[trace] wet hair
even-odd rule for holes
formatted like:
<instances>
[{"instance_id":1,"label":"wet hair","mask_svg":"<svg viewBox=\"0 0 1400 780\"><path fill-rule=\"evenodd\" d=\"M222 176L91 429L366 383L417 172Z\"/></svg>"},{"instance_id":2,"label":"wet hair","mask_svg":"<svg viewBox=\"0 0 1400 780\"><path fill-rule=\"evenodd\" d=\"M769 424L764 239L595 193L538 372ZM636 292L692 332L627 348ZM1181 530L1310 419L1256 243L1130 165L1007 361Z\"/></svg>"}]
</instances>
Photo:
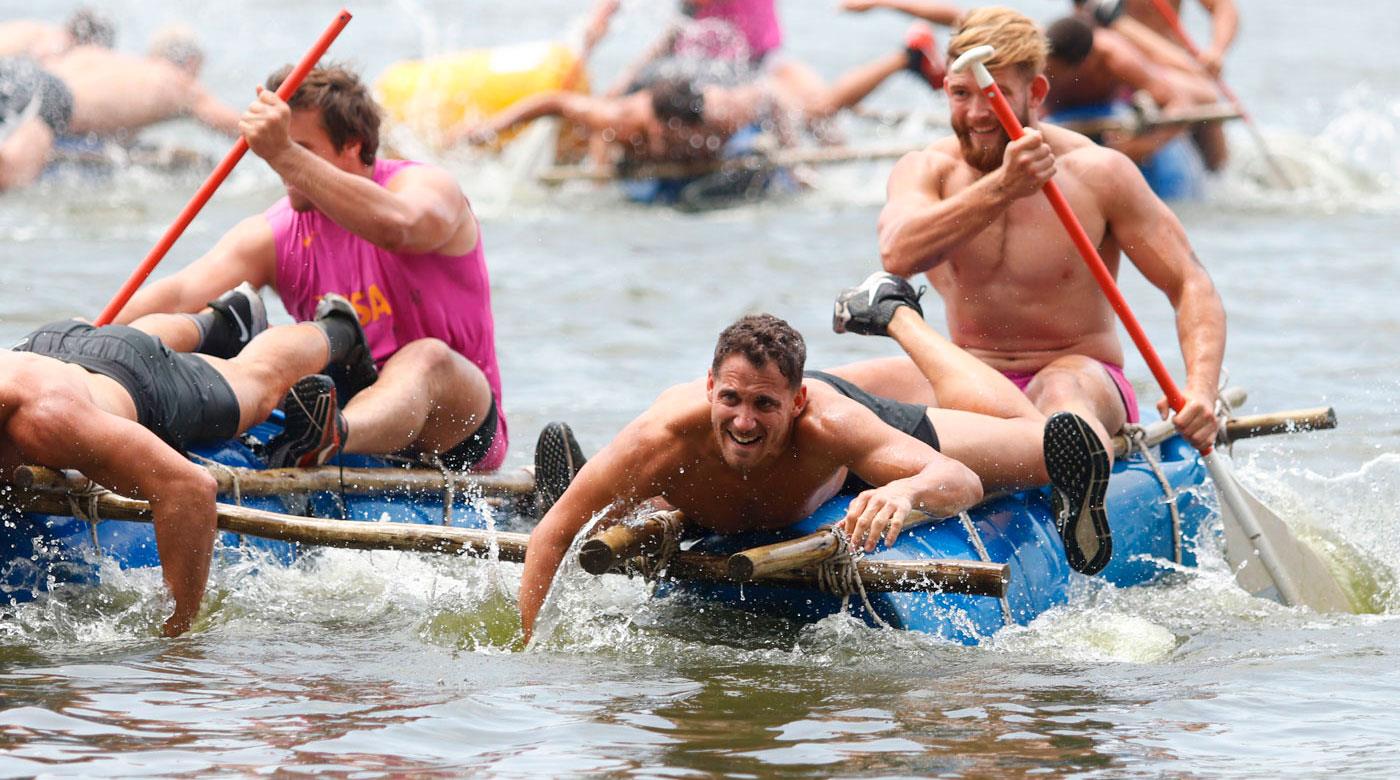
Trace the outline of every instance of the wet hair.
<instances>
[{"instance_id":1,"label":"wet hair","mask_svg":"<svg viewBox=\"0 0 1400 780\"><path fill-rule=\"evenodd\" d=\"M950 63L966 51L981 45L992 45L996 52L984 63L989 70L1015 66L1028 79L1044 72L1048 46L1044 35L1032 20L1019 12L1003 7L976 8L964 16L949 43L947 55Z\"/></svg>"},{"instance_id":2,"label":"wet hair","mask_svg":"<svg viewBox=\"0 0 1400 780\"><path fill-rule=\"evenodd\" d=\"M703 94L697 91L693 82L682 78L662 78L652 84L649 88L652 106L656 118L664 124L674 119L687 126L697 126L703 123L704 109L704 101Z\"/></svg>"},{"instance_id":3,"label":"wet hair","mask_svg":"<svg viewBox=\"0 0 1400 780\"><path fill-rule=\"evenodd\" d=\"M168 61L180 68L196 72L201 68L204 58L204 54L195 35L191 29L182 25L172 25L161 29L153 36L149 49L149 55Z\"/></svg>"},{"instance_id":4,"label":"wet hair","mask_svg":"<svg viewBox=\"0 0 1400 780\"><path fill-rule=\"evenodd\" d=\"M105 48L112 48L115 44L116 29L111 19L88 7L79 7L68 19L65 25L65 30L75 45L90 45Z\"/></svg>"},{"instance_id":5,"label":"wet hair","mask_svg":"<svg viewBox=\"0 0 1400 780\"><path fill-rule=\"evenodd\" d=\"M769 314L756 314L743 317L726 328L718 337L711 369L717 371L726 358L740 353L757 368L762 368L772 360L793 391L801 385L806 355L805 343L801 335L784 320Z\"/></svg>"},{"instance_id":6,"label":"wet hair","mask_svg":"<svg viewBox=\"0 0 1400 780\"><path fill-rule=\"evenodd\" d=\"M349 67L336 63L313 68L288 102L293 110L319 109L321 123L337 151L357 140L360 144L359 160L366 165L374 164L380 140L381 111L358 75ZM290 73L292 66L286 65L269 76L265 85L270 90L277 90Z\"/></svg>"},{"instance_id":7,"label":"wet hair","mask_svg":"<svg viewBox=\"0 0 1400 780\"><path fill-rule=\"evenodd\" d=\"M1052 23L1047 30L1046 35L1050 49L1050 56L1072 67L1080 65L1092 51L1094 39L1094 28L1080 17L1064 17Z\"/></svg>"}]
</instances>

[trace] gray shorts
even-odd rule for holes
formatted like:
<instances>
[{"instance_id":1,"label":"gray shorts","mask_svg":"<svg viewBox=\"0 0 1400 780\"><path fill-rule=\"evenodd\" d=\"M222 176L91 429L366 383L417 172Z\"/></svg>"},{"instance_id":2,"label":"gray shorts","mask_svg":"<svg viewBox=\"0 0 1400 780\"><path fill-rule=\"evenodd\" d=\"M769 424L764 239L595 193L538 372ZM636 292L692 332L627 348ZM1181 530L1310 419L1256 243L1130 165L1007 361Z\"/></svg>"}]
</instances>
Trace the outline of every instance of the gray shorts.
<instances>
[{"instance_id":1,"label":"gray shorts","mask_svg":"<svg viewBox=\"0 0 1400 780\"><path fill-rule=\"evenodd\" d=\"M178 451L192 444L230 438L237 433L240 411L236 395L222 375L200 357L171 351L158 339L136 329L117 324L97 328L74 319L45 325L27 336L14 350L42 355L79 366L91 372L112 378L128 391L137 410L138 422Z\"/></svg>"},{"instance_id":2,"label":"gray shorts","mask_svg":"<svg viewBox=\"0 0 1400 780\"><path fill-rule=\"evenodd\" d=\"M0 129L1 136L20 122L37 101L37 114L56 136L66 134L73 111L73 96L66 84L28 57L0 57Z\"/></svg>"}]
</instances>

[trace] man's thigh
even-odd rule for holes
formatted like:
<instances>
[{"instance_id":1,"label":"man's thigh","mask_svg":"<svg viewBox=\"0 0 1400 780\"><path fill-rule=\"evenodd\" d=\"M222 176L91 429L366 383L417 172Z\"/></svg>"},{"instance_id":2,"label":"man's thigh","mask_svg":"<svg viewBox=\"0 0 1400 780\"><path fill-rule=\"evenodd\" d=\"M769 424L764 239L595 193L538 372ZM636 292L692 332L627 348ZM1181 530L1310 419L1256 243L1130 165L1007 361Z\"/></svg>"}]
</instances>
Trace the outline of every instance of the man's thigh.
<instances>
[{"instance_id":1,"label":"man's thigh","mask_svg":"<svg viewBox=\"0 0 1400 780\"><path fill-rule=\"evenodd\" d=\"M862 361L826 370L827 372L852 382L867 392L907 403L929 406L937 406L937 400L932 387L912 360L907 357L900 356Z\"/></svg>"},{"instance_id":2,"label":"man's thigh","mask_svg":"<svg viewBox=\"0 0 1400 780\"><path fill-rule=\"evenodd\" d=\"M1038 408L1047 415L1059 411L1071 411L1081 414L1091 414L1111 433L1119 430L1127 420L1127 411L1117 385L1102 363L1086 356L1072 355L1058 358L1040 370L1025 389L1026 394Z\"/></svg>"}]
</instances>

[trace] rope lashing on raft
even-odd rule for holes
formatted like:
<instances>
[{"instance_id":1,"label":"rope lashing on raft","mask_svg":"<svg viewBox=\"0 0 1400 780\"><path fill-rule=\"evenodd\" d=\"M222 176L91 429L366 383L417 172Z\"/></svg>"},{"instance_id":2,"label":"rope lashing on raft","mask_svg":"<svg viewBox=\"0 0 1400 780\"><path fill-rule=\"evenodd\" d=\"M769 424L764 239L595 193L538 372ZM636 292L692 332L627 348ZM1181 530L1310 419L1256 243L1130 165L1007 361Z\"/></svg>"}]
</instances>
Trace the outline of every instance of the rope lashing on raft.
<instances>
[{"instance_id":1,"label":"rope lashing on raft","mask_svg":"<svg viewBox=\"0 0 1400 780\"><path fill-rule=\"evenodd\" d=\"M238 471L225 464L210 458L193 453L190 454L193 459L211 469L228 475L232 489L235 506L243 506L241 482Z\"/></svg>"},{"instance_id":2,"label":"rope lashing on raft","mask_svg":"<svg viewBox=\"0 0 1400 780\"><path fill-rule=\"evenodd\" d=\"M679 550L681 537L684 530L684 519L678 512L659 513L655 517L662 524L663 532L660 537L658 549L653 554L640 556L637 560L639 572L647 582L655 582L670 564L672 559Z\"/></svg>"},{"instance_id":3,"label":"rope lashing on raft","mask_svg":"<svg viewBox=\"0 0 1400 780\"><path fill-rule=\"evenodd\" d=\"M456 487L453 473L438 454L434 454L424 460L427 464L437 468L444 480L443 495L443 511L442 526L448 526L453 524L453 505L455 501L455 495Z\"/></svg>"},{"instance_id":4,"label":"rope lashing on raft","mask_svg":"<svg viewBox=\"0 0 1400 780\"><path fill-rule=\"evenodd\" d=\"M993 563L980 533L968 512L965 510L959 513L959 519L981 561L987 563ZM998 599L1004 625L1009 626L1015 624L1007 598L1004 594Z\"/></svg>"},{"instance_id":5,"label":"rope lashing on raft","mask_svg":"<svg viewBox=\"0 0 1400 780\"><path fill-rule=\"evenodd\" d=\"M1129 456L1134 451L1140 452L1162 489L1170 512L1172 524L1173 556L1174 563L1181 564L1183 560L1182 522L1177 500L1177 492L1166 476L1159 460L1152 452L1153 447L1147 443L1147 429L1140 425L1131 423L1125 423L1122 432L1129 444Z\"/></svg>"},{"instance_id":6,"label":"rope lashing on raft","mask_svg":"<svg viewBox=\"0 0 1400 780\"><path fill-rule=\"evenodd\" d=\"M98 511L98 502L101 497L111 492L89 479L82 489L71 489L63 494L69 506L71 516L88 523L94 548L100 553L101 548L97 533L97 526L102 520Z\"/></svg>"},{"instance_id":7,"label":"rope lashing on raft","mask_svg":"<svg viewBox=\"0 0 1400 780\"><path fill-rule=\"evenodd\" d=\"M846 614L851 594L858 594L868 616L879 628L890 628L889 624L881 618L872 605L856 568L856 561L865 554L862 550L852 547L848 534L843 528L834 527L829 530L837 542L837 549L832 555L820 563L816 569L817 584L823 592L841 597L841 612Z\"/></svg>"}]
</instances>

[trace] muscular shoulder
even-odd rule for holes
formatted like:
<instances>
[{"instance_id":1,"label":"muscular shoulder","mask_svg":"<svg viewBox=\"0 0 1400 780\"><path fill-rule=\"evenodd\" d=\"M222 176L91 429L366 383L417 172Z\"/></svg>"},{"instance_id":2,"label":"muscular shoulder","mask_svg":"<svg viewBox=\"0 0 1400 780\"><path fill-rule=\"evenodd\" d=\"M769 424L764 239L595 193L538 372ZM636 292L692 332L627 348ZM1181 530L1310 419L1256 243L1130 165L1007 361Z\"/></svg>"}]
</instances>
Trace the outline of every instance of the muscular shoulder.
<instances>
[{"instance_id":1,"label":"muscular shoulder","mask_svg":"<svg viewBox=\"0 0 1400 780\"><path fill-rule=\"evenodd\" d=\"M939 140L924 149L906 154L899 160L890 176L890 194L912 189L931 195L943 195L944 184L962 163L956 139L948 138Z\"/></svg>"},{"instance_id":2,"label":"muscular shoulder","mask_svg":"<svg viewBox=\"0 0 1400 780\"><path fill-rule=\"evenodd\" d=\"M418 163L410 165L406 165L392 175L385 183L386 188L394 192L402 192L417 188L427 188L449 194L463 195L460 186L450 172L438 166L426 163Z\"/></svg>"},{"instance_id":3,"label":"muscular shoulder","mask_svg":"<svg viewBox=\"0 0 1400 780\"><path fill-rule=\"evenodd\" d=\"M1123 153L1097 144L1079 133L1053 125L1042 125L1041 130L1055 151L1057 162L1082 179L1087 186L1100 191L1110 191L1125 184L1123 177L1141 176L1135 164Z\"/></svg>"},{"instance_id":4,"label":"muscular shoulder","mask_svg":"<svg viewBox=\"0 0 1400 780\"><path fill-rule=\"evenodd\" d=\"M805 383L808 390L808 404L797 424L797 436L805 449L819 451L845 463L850 460L848 451L854 442L862 438L859 434L867 429L872 421L879 423L870 410L838 392L824 382L809 380Z\"/></svg>"}]
</instances>

